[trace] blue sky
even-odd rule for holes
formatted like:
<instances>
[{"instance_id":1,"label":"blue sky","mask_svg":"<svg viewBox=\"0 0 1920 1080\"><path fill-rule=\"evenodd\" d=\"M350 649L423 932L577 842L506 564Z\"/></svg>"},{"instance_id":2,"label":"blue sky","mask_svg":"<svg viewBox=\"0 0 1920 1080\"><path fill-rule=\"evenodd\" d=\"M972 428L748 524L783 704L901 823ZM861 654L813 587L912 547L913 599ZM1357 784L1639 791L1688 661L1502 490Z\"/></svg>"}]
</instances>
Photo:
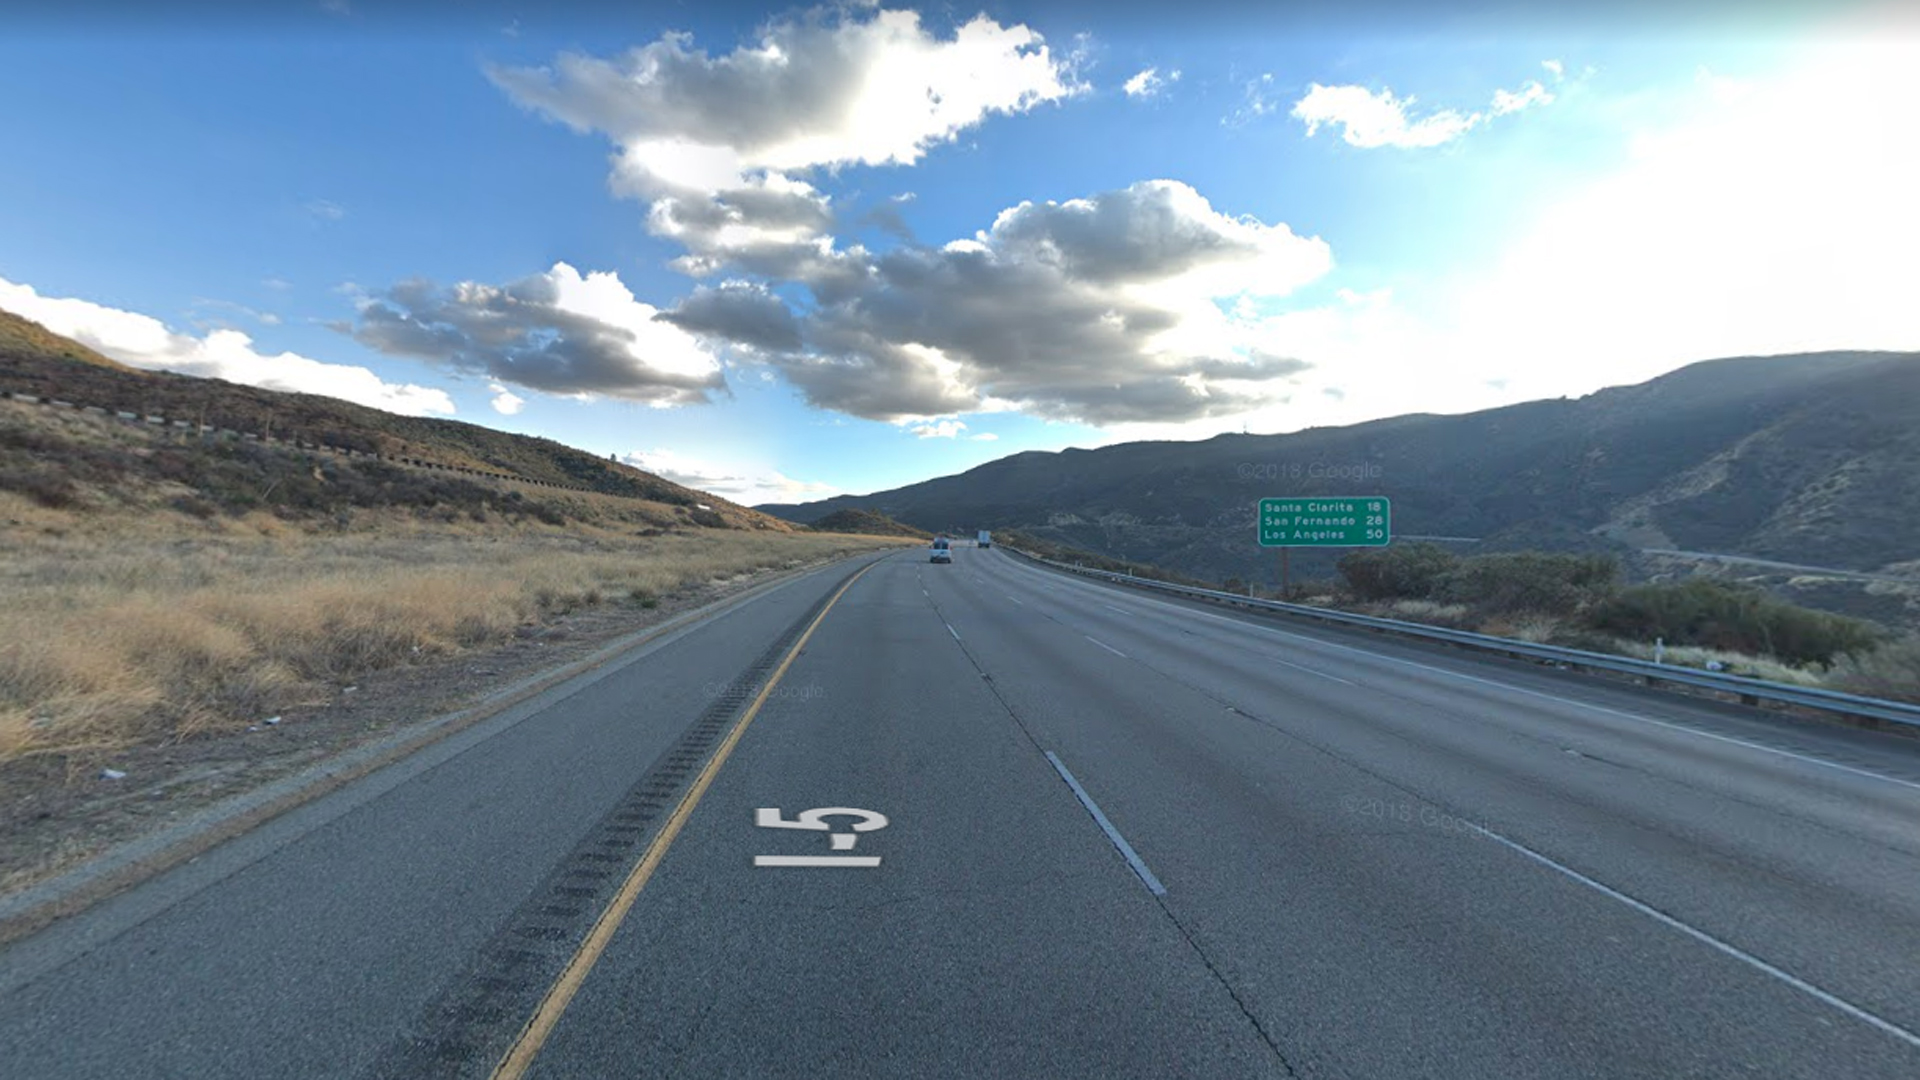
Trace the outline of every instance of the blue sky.
<instances>
[{"instance_id":1,"label":"blue sky","mask_svg":"<svg viewBox=\"0 0 1920 1080\"><path fill-rule=\"evenodd\" d=\"M1500 8L1427 5L1180 5L1181 19L1117 4L752 7L718 4L332 2L129 6L77 1L23 11L0 47L0 304L134 364L311 392L558 439L751 504L866 492L958 471L1021 450L1298 429L1416 411L1453 412L1640 381L1696 359L1823 348L1920 348L1910 252L1920 249L1920 153L1907 136L1920 95L1920 24L1894 6L1787 4L1568 8L1549 20Z\"/></svg>"}]
</instances>

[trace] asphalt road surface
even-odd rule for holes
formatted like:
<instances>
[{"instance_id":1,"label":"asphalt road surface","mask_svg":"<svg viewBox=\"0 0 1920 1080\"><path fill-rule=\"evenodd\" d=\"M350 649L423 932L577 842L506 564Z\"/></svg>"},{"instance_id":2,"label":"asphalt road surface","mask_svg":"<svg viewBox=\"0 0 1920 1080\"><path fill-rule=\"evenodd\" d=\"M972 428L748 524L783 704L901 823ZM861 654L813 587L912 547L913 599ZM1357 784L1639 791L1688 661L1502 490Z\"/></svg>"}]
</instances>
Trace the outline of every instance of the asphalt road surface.
<instances>
[{"instance_id":1,"label":"asphalt road surface","mask_svg":"<svg viewBox=\"0 0 1920 1080\"><path fill-rule=\"evenodd\" d=\"M911 551L820 570L674 634L0 952L0 1072L9 1077L1234 1077L1920 1077L1920 741L1825 726L1354 632L1275 622L1052 573L1004 551L962 547L948 566Z\"/></svg>"}]
</instances>

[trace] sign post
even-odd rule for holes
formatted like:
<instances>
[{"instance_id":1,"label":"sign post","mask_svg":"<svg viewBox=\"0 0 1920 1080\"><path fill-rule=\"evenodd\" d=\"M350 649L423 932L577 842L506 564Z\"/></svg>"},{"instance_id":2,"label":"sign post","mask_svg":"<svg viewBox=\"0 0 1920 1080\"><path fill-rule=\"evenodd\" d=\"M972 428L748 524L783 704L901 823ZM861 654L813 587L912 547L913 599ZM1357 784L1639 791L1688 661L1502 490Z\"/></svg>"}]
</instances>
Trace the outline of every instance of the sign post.
<instances>
[{"instance_id":1,"label":"sign post","mask_svg":"<svg viewBox=\"0 0 1920 1080\"><path fill-rule=\"evenodd\" d=\"M1290 550L1295 547L1375 547L1391 543L1390 499L1379 496L1350 497L1264 498L1258 502L1258 539L1261 546L1280 548L1281 598L1287 597L1290 587Z\"/></svg>"}]
</instances>

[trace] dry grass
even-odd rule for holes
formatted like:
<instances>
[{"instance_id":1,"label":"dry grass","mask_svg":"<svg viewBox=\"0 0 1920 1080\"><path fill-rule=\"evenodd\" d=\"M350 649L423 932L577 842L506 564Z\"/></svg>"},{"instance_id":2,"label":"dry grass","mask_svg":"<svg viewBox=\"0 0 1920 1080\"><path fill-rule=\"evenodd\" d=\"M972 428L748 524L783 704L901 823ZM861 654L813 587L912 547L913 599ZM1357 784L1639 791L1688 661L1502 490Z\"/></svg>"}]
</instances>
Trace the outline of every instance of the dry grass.
<instances>
[{"instance_id":1,"label":"dry grass","mask_svg":"<svg viewBox=\"0 0 1920 1080\"><path fill-rule=\"evenodd\" d=\"M1563 620L1555 616L1534 613L1494 617L1480 625L1478 632L1494 636L1504 637L1537 644L1549 643L1561 632Z\"/></svg>"},{"instance_id":2,"label":"dry grass","mask_svg":"<svg viewBox=\"0 0 1920 1080\"><path fill-rule=\"evenodd\" d=\"M1461 629L1469 629L1470 611L1464 604L1449 604L1417 599L1399 599L1381 604L1359 605L1375 607L1379 616L1424 624Z\"/></svg>"},{"instance_id":3,"label":"dry grass","mask_svg":"<svg viewBox=\"0 0 1920 1080\"><path fill-rule=\"evenodd\" d=\"M1834 666L1828 681L1831 688L1857 694L1920 703L1920 635L1907 635L1862 655L1843 656Z\"/></svg>"},{"instance_id":4,"label":"dry grass","mask_svg":"<svg viewBox=\"0 0 1920 1080\"><path fill-rule=\"evenodd\" d=\"M1920 636L1902 645L1893 646L1840 666L1831 675L1786 664L1771 658L1699 647L1666 646L1662 657L1664 664L1708 670L1713 662L1726 672L1785 684L1846 690L1873 695L1920 701ZM1565 638L1571 624L1564 617L1540 614L1495 617L1470 626L1472 613L1466 606L1421 600L1398 600L1361 606L1372 609L1369 613L1423 624L1474 630L1479 633L1541 644L1559 644L1652 661L1653 646L1608 635L1586 634L1573 641Z\"/></svg>"},{"instance_id":5,"label":"dry grass","mask_svg":"<svg viewBox=\"0 0 1920 1080\"><path fill-rule=\"evenodd\" d=\"M1718 663L1722 672L1787 684L1812 687L1827 686L1826 680L1817 672L1792 666L1771 658L1736 652L1691 646L1665 646L1661 661L1670 666L1715 670L1708 665ZM1615 651L1622 655L1650 661L1654 659L1654 647L1646 643L1615 639Z\"/></svg>"},{"instance_id":6,"label":"dry grass","mask_svg":"<svg viewBox=\"0 0 1920 1080\"><path fill-rule=\"evenodd\" d=\"M0 666L0 762L29 754L113 747L242 726L287 706L323 698L358 674L435 654L501 641L521 627L582 607L613 603L644 605L685 587L895 543L867 536L703 530L643 538L595 529L432 527L396 514L369 533L348 536L301 533L267 516L195 529L158 521L144 538L91 530L59 536L26 527L0 531Z\"/></svg>"}]
</instances>

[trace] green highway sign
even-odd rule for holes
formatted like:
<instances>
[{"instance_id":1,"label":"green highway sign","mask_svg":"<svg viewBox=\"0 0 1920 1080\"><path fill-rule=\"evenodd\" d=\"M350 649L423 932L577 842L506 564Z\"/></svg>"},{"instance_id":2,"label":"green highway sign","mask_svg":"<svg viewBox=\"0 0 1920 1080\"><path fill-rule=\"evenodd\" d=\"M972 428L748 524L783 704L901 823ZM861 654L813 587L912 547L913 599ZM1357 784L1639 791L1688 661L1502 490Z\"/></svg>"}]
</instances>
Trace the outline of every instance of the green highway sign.
<instances>
[{"instance_id":1,"label":"green highway sign","mask_svg":"<svg viewBox=\"0 0 1920 1080\"><path fill-rule=\"evenodd\" d=\"M1385 496L1355 497L1267 498L1259 501L1258 526L1259 544L1264 547L1335 547L1386 546L1390 540L1390 502Z\"/></svg>"}]
</instances>

